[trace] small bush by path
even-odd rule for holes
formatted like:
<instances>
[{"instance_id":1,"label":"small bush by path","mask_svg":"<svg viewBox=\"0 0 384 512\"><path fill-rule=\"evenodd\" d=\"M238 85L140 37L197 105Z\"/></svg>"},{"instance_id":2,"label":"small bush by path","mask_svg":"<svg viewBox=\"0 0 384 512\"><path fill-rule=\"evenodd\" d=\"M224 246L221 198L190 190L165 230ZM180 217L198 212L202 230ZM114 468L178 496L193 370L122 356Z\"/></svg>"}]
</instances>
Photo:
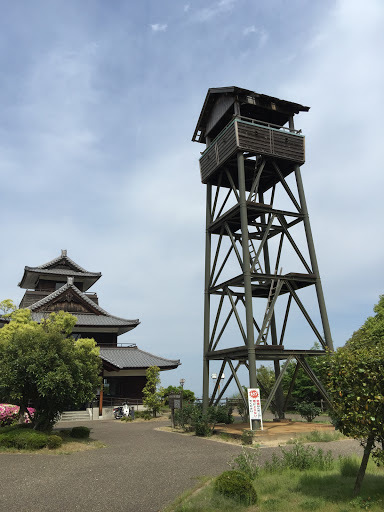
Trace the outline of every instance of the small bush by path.
<instances>
[{"instance_id":1,"label":"small bush by path","mask_svg":"<svg viewBox=\"0 0 384 512\"><path fill-rule=\"evenodd\" d=\"M31 452L63 454L67 454L92 449L104 447L104 444L94 440L89 439L90 428L84 427L75 427L72 429L56 431L52 433L46 433L34 430L28 425L16 425L0 428L0 452Z\"/></svg>"},{"instance_id":2,"label":"small bush by path","mask_svg":"<svg viewBox=\"0 0 384 512\"><path fill-rule=\"evenodd\" d=\"M44 448L47 444L49 435L29 429L23 428L10 428L6 433L0 433L0 448L13 448L19 450L38 450Z\"/></svg>"},{"instance_id":3,"label":"small bush by path","mask_svg":"<svg viewBox=\"0 0 384 512\"><path fill-rule=\"evenodd\" d=\"M83 426L77 426L79 427L74 427L71 429L70 436L73 438L81 439L85 439L89 438L91 430L90 428Z\"/></svg>"},{"instance_id":4,"label":"small bush by path","mask_svg":"<svg viewBox=\"0 0 384 512\"><path fill-rule=\"evenodd\" d=\"M214 488L215 492L233 500L233 501L247 505L254 505L257 501L257 495L250 477L243 472L236 470L228 471L221 474L214 482Z\"/></svg>"}]
</instances>

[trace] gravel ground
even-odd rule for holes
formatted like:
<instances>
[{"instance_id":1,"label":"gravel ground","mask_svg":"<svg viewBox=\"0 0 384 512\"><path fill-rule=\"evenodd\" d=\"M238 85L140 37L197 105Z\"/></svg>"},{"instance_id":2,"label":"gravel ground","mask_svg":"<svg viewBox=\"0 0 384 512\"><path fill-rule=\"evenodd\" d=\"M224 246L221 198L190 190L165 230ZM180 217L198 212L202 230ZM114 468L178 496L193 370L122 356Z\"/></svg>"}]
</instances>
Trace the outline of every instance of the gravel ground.
<instances>
[{"instance_id":1,"label":"gravel ground","mask_svg":"<svg viewBox=\"0 0 384 512\"><path fill-rule=\"evenodd\" d=\"M0 486L0 511L15 512L44 512L48 511L69 512L79 510L97 512L112 509L117 512L155 512L160 510L185 490L194 486L198 476L217 475L228 468L227 462L241 451L241 447L190 436L186 436L155 430L158 426L170 424L168 420L164 422L125 423L114 420L81 423L93 429L91 437L106 443L106 448L66 455L26 454L0 454L1 473ZM319 443L315 445L327 450L331 449L336 456L362 452L359 442L346 440L327 443ZM277 448L261 448L261 462L266 461ZM77 426L79 423L64 423L64 427Z\"/></svg>"}]
</instances>

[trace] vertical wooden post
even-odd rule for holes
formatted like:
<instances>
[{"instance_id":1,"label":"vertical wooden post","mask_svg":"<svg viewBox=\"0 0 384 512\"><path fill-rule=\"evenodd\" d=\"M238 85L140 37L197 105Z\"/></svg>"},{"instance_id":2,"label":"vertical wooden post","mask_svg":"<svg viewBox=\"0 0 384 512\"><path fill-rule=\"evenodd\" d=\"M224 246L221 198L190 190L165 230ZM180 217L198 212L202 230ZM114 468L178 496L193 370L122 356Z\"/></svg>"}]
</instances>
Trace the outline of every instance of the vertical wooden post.
<instances>
[{"instance_id":1,"label":"vertical wooden post","mask_svg":"<svg viewBox=\"0 0 384 512\"><path fill-rule=\"evenodd\" d=\"M240 218L241 224L242 253L243 259L244 293L245 302L247 347L249 366L249 384L250 388L257 388L256 363L256 357L253 320L252 289L250 265L250 256L248 243L248 223L247 208L245 190L245 179L244 156L242 152L237 153L238 174L239 192ZM252 419L253 428L257 428L257 421Z\"/></svg>"},{"instance_id":2,"label":"vertical wooden post","mask_svg":"<svg viewBox=\"0 0 384 512\"><path fill-rule=\"evenodd\" d=\"M211 234L209 230L209 227L211 223L212 199L212 184L207 184L206 211L206 234L205 257L205 278L204 301L204 343L203 366L203 411L206 412L209 404L209 361L207 355L209 349L210 327L210 295L209 290L211 267Z\"/></svg>"},{"instance_id":3,"label":"vertical wooden post","mask_svg":"<svg viewBox=\"0 0 384 512\"><path fill-rule=\"evenodd\" d=\"M99 399L99 416L102 416L103 412L103 394L104 376L104 369L102 369L101 378L101 383Z\"/></svg>"}]
</instances>

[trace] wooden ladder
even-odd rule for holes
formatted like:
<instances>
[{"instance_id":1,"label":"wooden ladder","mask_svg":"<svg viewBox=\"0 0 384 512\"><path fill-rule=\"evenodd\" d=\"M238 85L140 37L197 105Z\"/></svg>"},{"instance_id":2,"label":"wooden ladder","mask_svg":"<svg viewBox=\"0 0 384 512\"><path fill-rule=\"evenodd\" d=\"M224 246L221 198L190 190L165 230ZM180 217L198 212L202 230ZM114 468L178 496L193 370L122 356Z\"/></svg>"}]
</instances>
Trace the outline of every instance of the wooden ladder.
<instances>
[{"instance_id":1,"label":"wooden ladder","mask_svg":"<svg viewBox=\"0 0 384 512\"><path fill-rule=\"evenodd\" d=\"M281 279L277 278L272 280L269 292L266 309L262 326L259 333L258 337L256 341L256 345L262 344L266 344L270 326L272 320L274 308L277 299L280 293L283 283Z\"/></svg>"}]
</instances>

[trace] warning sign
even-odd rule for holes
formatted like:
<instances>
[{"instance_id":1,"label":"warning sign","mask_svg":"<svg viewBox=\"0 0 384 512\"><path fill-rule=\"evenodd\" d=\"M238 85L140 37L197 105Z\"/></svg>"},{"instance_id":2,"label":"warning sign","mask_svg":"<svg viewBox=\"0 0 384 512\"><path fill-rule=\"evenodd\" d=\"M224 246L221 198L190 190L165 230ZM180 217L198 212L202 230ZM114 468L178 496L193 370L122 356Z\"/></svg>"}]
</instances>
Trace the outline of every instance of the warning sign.
<instances>
[{"instance_id":1,"label":"warning sign","mask_svg":"<svg viewBox=\"0 0 384 512\"><path fill-rule=\"evenodd\" d=\"M248 389L248 398L249 410L250 420L262 420L262 414L260 394L260 390L257 388L252 388Z\"/></svg>"}]
</instances>

